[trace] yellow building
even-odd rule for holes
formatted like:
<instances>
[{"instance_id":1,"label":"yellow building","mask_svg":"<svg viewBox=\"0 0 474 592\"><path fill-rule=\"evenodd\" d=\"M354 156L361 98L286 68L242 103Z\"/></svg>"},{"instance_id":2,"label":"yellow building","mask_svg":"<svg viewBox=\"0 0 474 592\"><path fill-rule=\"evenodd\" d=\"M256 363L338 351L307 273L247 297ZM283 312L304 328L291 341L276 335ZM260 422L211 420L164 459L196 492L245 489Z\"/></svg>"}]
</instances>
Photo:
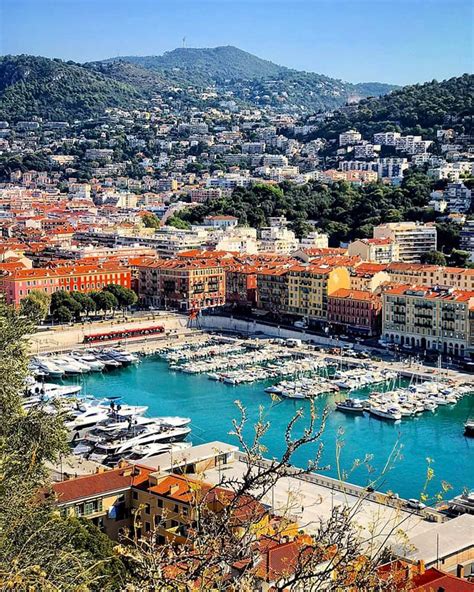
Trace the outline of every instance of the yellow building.
<instances>
[{"instance_id":1,"label":"yellow building","mask_svg":"<svg viewBox=\"0 0 474 592\"><path fill-rule=\"evenodd\" d=\"M461 291L451 288L405 285L394 285L383 292L383 336L386 341L422 350L434 350L449 355L463 358L472 351L472 340L470 318L474 309L474 291Z\"/></svg>"},{"instance_id":2,"label":"yellow building","mask_svg":"<svg viewBox=\"0 0 474 592\"><path fill-rule=\"evenodd\" d=\"M293 266L288 273L288 313L298 315L317 320L327 320L327 299L330 294L341 288L351 288L351 283L349 271L346 267L334 267L326 265L308 264L310 265Z\"/></svg>"}]
</instances>

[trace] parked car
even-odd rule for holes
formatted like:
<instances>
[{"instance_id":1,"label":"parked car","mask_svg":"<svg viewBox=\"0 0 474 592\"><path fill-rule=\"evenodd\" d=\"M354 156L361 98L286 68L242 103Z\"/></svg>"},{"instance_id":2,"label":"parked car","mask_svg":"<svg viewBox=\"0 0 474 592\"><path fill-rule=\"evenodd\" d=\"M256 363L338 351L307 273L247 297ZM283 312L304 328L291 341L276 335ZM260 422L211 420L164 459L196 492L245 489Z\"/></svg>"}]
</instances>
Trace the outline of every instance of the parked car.
<instances>
[{"instance_id":1,"label":"parked car","mask_svg":"<svg viewBox=\"0 0 474 592\"><path fill-rule=\"evenodd\" d=\"M406 506L417 510L421 510L427 507L426 506L426 505L418 500L419 499L411 498L406 501Z\"/></svg>"}]
</instances>

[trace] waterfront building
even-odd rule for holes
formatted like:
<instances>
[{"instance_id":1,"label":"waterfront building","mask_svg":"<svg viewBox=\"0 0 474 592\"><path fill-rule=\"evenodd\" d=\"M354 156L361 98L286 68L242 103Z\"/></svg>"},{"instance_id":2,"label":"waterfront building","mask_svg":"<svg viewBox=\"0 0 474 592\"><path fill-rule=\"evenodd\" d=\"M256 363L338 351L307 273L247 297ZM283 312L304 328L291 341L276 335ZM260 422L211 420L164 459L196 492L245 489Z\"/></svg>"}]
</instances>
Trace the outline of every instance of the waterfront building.
<instances>
[{"instance_id":1,"label":"waterfront building","mask_svg":"<svg viewBox=\"0 0 474 592\"><path fill-rule=\"evenodd\" d=\"M160 307L172 307L184 312L193 310L221 306L225 303L225 273L223 267L214 260L176 259L174 260L160 260L146 264L139 268L139 299L145 304Z\"/></svg>"},{"instance_id":2,"label":"waterfront building","mask_svg":"<svg viewBox=\"0 0 474 592\"><path fill-rule=\"evenodd\" d=\"M358 239L349 244L348 249L348 254L352 256L359 256L362 261L381 263L389 263L393 261L398 261L399 257L399 250L398 243L396 243L390 238L373 238L371 239Z\"/></svg>"},{"instance_id":3,"label":"waterfront building","mask_svg":"<svg viewBox=\"0 0 474 592\"><path fill-rule=\"evenodd\" d=\"M257 274L257 308L265 310L277 314L288 311L288 267L283 266L275 269L268 269L260 270Z\"/></svg>"},{"instance_id":4,"label":"waterfront building","mask_svg":"<svg viewBox=\"0 0 474 592\"><path fill-rule=\"evenodd\" d=\"M474 309L474 291L462 291L451 288L405 285L395 285L383 291L383 336L386 341L423 350L432 350L462 358L473 352L471 345L472 339L471 335L470 314Z\"/></svg>"},{"instance_id":5,"label":"waterfront building","mask_svg":"<svg viewBox=\"0 0 474 592\"><path fill-rule=\"evenodd\" d=\"M396 222L383 224L373 228L373 238L388 238L398 244L399 256L399 261L412 262L419 262L422 255L430 251L436 250L437 244L437 233L435 224L423 224L412 222Z\"/></svg>"},{"instance_id":6,"label":"waterfront building","mask_svg":"<svg viewBox=\"0 0 474 592\"><path fill-rule=\"evenodd\" d=\"M288 273L288 312L292 314L305 317L309 320L327 321L328 299L329 295L341 288L350 288L350 279L349 270L345 267L333 267L324 264L313 263L309 264L293 266Z\"/></svg>"},{"instance_id":7,"label":"waterfront building","mask_svg":"<svg viewBox=\"0 0 474 592\"><path fill-rule=\"evenodd\" d=\"M433 285L451 287L460 290L470 291L474 290L474 270L466 268L448 267L438 266L426 264L411 264L400 262L394 262L386 266L385 271L389 274L391 283L402 284Z\"/></svg>"},{"instance_id":8,"label":"waterfront building","mask_svg":"<svg viewBox=\"0 0 474 592\"><path fill-rule=\"evenodd\" d=\"M328 323L334 327L339 327L344 332L357 335L373 336L379 334L381 323L381 314L382 304L380 296L368 291L340 288L328 296L327 315Z\"/></svg>"},{"instance_id":9,"label":"waterfront building","mask_svg":"<svg viewBox=\"0 0 474 592\"><path fill-rule=\"evenodd\" d=\"M84 264L76 265L65 265L52 268L17 269L11 272L4 272L0 279L0 290L5 296L7 303L17 306L32 290L44 292L50 295L59 290L86 292L99 290L108 285L115 284L127 288L131 288L131 273L128 268L116 262L93 265Z\"/></svg>"}]
</instances>

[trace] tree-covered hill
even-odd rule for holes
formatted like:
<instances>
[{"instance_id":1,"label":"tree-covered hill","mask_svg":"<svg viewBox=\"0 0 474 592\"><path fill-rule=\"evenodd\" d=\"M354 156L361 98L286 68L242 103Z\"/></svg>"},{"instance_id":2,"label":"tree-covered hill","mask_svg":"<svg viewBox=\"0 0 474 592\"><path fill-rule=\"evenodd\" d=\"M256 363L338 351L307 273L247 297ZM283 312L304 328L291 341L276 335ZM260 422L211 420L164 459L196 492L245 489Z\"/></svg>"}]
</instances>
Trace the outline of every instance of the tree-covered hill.
<instances>
[{"instance_id":1,"label":"tree-covered hill","mask_svg":"<svg viewBox=\"0 0 474 592\"><path fill-rule=\"evenodd\" d=\"M15 121L38 116L48 120L68 120L85 118L102 113L106 107L129 107L138 102L142 95L140 91L128 84L111 79L72 62L64 62L60 60L25 55L0 57L0 119Z\"/></svg>"},{"instance_id":2,"label":"tree-covered hill","mask_svg":"<svg viewBox=\"0 0 474 592\"><path fill-rule=\"evenodd\" d=\"M376 184L359 187L343 182L328 185L317 182L300 185L284 183L279 186L259 184L246 188L236 188L230 197L223 197L211 200L198 206L177 212L176 216L187 222L193 223L200 222L208 215L232 215L239 218L239 223L257 227L267 225L271 216L286 216L298 236L303 236L311 229L310 220L330 236L330 246L339 246L340 241L345 241L372 236L373 227L381 223L408 220L434 219L434 212L424 209L429 201L434 182L423 173L410 171L405 177L400 187Z\"/></svg>"},{"instance_id":3,"label":"tree-covered hill","mask_svg":"<svg viewBox=\"0 0 474 592\"><path fill-rule=\"evenodd\" d=\"M120 60L129 62L147 69L158 71L180 70L191 76L191 80L201 83L207 83L210 79L218 81L232 78L245 79L255 79L277 77L288 69L231 46L223 46L214 48L180 48L167 52L160 56L133 56L121 57Z\"/></svg>"},{"instance_id":4,"label":"tree-covered hill","mask_svg":"<svg viewBox=\"0 0 474 592\"><path fill-rule=\"evenodd\" d=\"M270 106L279 110L295 112L308 112L335 108L342 105L351 97L363 97L390 92L396 86L374 82L353 84L316 73L300 71L275 64L232 46L211 48L182 48L167 52L161 56L128 56L102 62L109 65L115 61L126 62L162 75L170 82L203 87L215 85L223 91L231 91L236 98L253 105L262 106Z\"/></svg>"},{"instance_id":5,"label":"tree-covered hill","mask_svg":"<svg viewBox=\"0 0 474 592\"><path fill-rule=\"evenodd\" d=\"M351 128L357 128L365 138L376 132L392 130L396 131L420 133L432 137L437 127L448 125L469 133L472 129L472 120L474 112L474 75L465 75L440 82L436 81L404 87L379 98L369 98L361 101L355 110L349 112L345 111L337 111L332 118L318 129L314 136L329 138L336 138L339 133Z\"/></svg>"}]
</instances>

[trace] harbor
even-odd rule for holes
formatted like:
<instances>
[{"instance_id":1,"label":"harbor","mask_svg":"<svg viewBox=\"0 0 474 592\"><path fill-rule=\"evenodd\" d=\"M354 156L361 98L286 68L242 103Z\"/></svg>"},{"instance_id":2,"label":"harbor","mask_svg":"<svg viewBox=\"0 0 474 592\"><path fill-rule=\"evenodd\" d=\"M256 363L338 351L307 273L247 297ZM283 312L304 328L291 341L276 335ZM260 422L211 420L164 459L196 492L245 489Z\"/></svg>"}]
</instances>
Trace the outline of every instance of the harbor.
<instances>
[{"instance_id":1,"label":"harbor","mask_svg":"<svg viewBox=\"0 0 474 592\"><path fill-rule=\"evenodd\" d=\"M380 477L379 489L383 491L393 490L405 497L419 497L426 477L427 457L432 459L436 477L429 485L430 493L435 494L436 481L444 480L453 487L453 494L460 494L464 488L472 489L474 484L466 468L472 457L474 441L464 435L464 424L472 411L472 397L468 395L459 398L455 404L438 405L436 410L404 417L402 421L383 421L367 413L362 415L336 412L336 405L348 396L368 401L372 392L389 392L394 390L394 380L391 376L387 382L367 385L348 391L318 393L314 403L319 413L327 405L330 410L323 437L325 447L321 464L327 465L325 475L337 478L341 470L349 471L355 460L373 454L370 471L361 465L348 476L348 481L364 486ZM170 339L137 345L138 362L100 372L79 373L54 380L63 384L81 385L83 394L101 398L113 395L120 396L125 404L147 406L147 415L159 417L181 415L191 418L189 441L196 445L212 440L230 441L231 420L239 416L234 400L239 399L246 408L249 416L247 431L249 436L262 405L266 419L271 422L271 428L265 440L269 456L278 456L282 451L282 435L289 420L298 408L309 409L309 401L281 397L264 390L281 383L282 379L266 379L233 385L220 380L212 380L205 372L189 373L170 369L169 364L173 349L187 351L205 351L205 347L213 347L201 360L217 358L215 339L220 347L233 341L195 332L191 340ZM334 383L325 376L322 362L343 372L350 368L367 366L368 360L345 357L341 367L341 356L309 350L307 346L286 349L296 359L306 356L318 362L313 378ZM395 380L397 389L424 384L422 378L428 376L434 385L437 378L423 369L419 374L415 368L369 360L371 367L398 373L398 369L405 369L405 375ZM309 448L295 454L294 465L303 465L314 456L316 450ZM381 473L395 446L402 450L388 471ZM236 348L249 349L248 340L236 340ZM336 447L343 443L339 468L336 464ZM311 375L286 379L295 382L312 380ZM127 351L135 349L128 344Z\"/></svg>"}]
</instances>

